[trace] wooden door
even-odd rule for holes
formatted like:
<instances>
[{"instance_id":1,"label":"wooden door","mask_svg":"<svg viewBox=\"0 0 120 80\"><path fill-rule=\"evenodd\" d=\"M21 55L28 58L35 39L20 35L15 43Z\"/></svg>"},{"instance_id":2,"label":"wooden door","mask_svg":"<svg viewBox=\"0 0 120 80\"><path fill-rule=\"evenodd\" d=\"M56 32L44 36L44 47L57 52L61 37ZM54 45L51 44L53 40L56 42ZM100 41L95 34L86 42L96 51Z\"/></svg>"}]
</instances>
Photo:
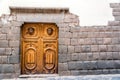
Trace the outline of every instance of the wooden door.
<instances>
[{"instance_id":1,"label":"wooden door","mask_svg":"<svg viewBox=\"0 0 120 80\"><path fill-rule=\"evenodd\" d=\"M57 73L58 71L58 27L53 23L26 23L22 26L21 33L21 73L24 74L50 74Z\"/></svg>"}]
</instances>

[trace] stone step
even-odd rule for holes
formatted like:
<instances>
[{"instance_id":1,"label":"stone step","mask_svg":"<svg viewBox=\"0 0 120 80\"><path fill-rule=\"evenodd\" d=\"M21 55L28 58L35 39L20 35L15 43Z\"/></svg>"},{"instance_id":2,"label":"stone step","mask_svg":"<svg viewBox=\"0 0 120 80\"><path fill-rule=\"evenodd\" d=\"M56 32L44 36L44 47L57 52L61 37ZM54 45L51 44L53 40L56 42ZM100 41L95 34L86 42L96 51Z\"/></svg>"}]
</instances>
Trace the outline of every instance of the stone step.
<instances>
[{"instance_id":1,"label":"stone step","mask_svg":"<svg viewBox=\"0 0 120 80\"><path fill-rule=\"evenodd\" d=\"M59 76L58 75L56 76L48 77L44 78L46 77L42 78L35 78L35 75L34 78L29 78L31 77L27 78L23 78L9 79L1 79L4 80L120 80L120 74L108 74L110 75L106 74L107 75L102 74L104 75L87 75L81 76L83 75L77 76Z\"/></svg>"}]
</instances>

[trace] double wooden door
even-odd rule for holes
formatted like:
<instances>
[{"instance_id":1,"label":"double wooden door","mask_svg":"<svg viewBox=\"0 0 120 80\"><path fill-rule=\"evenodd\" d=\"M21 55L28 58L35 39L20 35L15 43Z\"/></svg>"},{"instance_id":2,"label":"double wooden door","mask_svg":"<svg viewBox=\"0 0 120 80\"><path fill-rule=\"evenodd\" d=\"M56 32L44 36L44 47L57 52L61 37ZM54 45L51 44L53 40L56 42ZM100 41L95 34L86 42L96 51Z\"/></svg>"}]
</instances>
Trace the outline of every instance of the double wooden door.
<instances>
[{"instance_id":1,"label":"double wooden door","mask_svg":"<svg viewBox=\"0 0 120 80\"><path fill-rule=\"evenodd\" d=\"M58 72L58 27L53 23L26 23L22 26L21 33L21 73L24 74L53 74Z\"/></svg>"}]
</instances>

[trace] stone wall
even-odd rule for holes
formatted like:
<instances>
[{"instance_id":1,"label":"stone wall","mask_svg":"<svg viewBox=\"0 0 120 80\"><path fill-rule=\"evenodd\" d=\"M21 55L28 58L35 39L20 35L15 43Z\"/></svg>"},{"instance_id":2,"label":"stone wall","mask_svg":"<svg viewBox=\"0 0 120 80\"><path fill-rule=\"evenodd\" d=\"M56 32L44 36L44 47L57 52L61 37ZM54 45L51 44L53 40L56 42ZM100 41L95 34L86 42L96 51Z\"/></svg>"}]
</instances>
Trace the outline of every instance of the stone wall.
<instances>
[{"instance_id":1,"label":"stone wall","mask_svg":"<svg viewBox=\"0 0 120 80\"><path fill-rule=\"evenodd\" d=\"M20 33L21 27L24 22L28 22L28 23L32 22L36 23L37 22L56 23L59 28L59 56L58 74L62 76L63 75L76 75L97 74L116 74L120 73L120 45L120 14L119 16L120 10L120 6L118 3L110 4L110 5L113 9L113 16L115 17L115 21L109 21L107 26L79 26L79 21L78 16L73 14L69 12L69 9L54 9L34 8L20 8L14 7L10 8L11 10L11 14L9 15L5 15L1 16L0 21L0 78L8 78L17 77L22 74L21 73L20 58L21 54L20 49Z\"/></svg>"}]
</instances>

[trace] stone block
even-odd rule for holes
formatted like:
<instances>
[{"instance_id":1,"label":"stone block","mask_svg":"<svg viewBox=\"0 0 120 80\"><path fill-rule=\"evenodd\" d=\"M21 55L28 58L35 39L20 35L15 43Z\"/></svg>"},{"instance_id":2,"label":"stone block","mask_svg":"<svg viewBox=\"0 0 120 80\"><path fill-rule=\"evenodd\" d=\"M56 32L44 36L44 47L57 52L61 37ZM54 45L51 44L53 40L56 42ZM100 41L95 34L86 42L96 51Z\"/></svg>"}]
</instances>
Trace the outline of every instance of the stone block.
<instances>
[{"instance_id":1,"label":"stone block","mask_svg":"<svg viewBox=\"0 0 120 80\"><path fill-rule=\"evenodd\" d=\"M17 48L13 48L11 49L11 53L13 56L17 56L20 55L20 48L15 47Z\"/></svg>"},{"instance_id":2,"label":"stone block","mask_svg":"<svg viewBox=\"0 0 120 80\"><path fill-rule=\"evenodd\" d=\"M103 69L103 74L109 74L109 70L105 69Z\"/></svg>"},{"instance_id":3,"label":"stone block","mask_svg":"<svg viewBox=\"0 0 120 80\"><path fill-rule=\"evenodd\" d=\"M120 61L119 60L115 60L114 63L115 68L114 66L115 69L120 69Z\"/></svg>"},{"instance_id":4,"label":"stone block","mask_svg":"<svg viewBox=\"0 0 120 80\"><path fill-rule=\"evenodd\" d=\"M106 69L114 69L115 68L114 64L115 66L115 62L111 60L107 61L106 62Z\"/></svg>"},{"instance_id":5,"label":"stone block","mask_svg":"<svg viewBox=\"0 0 120 80\"><path fill-rule=\"evenodd\" d=\"M119 52L112 52L113 58L113 60L119 60L120 58Z\"/></svg>"},{"instance_id":6,"label":"stone block","mask_svg":"<svg viewBox=\"0 0 120 80\"><path fill-rule=\"evenodd\" d=\"M59 49L60 55L62 53L67 54L67 46L63 45L59 45Z\"/></svg>"},{"instance_id":7,"label":"stone block","mask_svg":"<svg viewBox=\"0 0 120 80\"><path fill-rule=\"evenodd\" d=\"M20 73L21 66L19 65L21 64L14 64L15 73Z\"/></svg>"},{"instance_id":8,"label":"stone block","mask_svg":"<svg viewBox=\"0 0 120 80\"><path fill-rule=\"evenodd\" d=\"M10 64L3 64L3 73L14 73L15 69L14 70L14 65Z\"/></svg>"},{"instance_id":9,"label":"stone block","mask_svg":"<svg viewBox=\"0 0 120 80\"><path fill-rule=\"evenodd\" d=\"M78 45L78 39L71 39L71 45L72 45L75 46L73 45Z\"/></svg>"},{"instance_id":10,"label":"stone block","mask_svg":"<svg viewBox=\"0 0 120 80\"><path fill-rule=\"evenodd\" d=\"M72 61L76 61L79 60L79 53L74 53L72 54L71 55L71 59Z\"/></svg>"},{"instance_id":11,"label":"stone block","mask_svg":"<svg viewBox=\"0 0 120 80\"><path fill-rule=\"evenodd\" d=\"M80 32L80 27L79 26L77 27L71 27L71 32L74 32L72 33L76 32Z\"/></svg>"},{"instance_id":12,"label":"stone block","mask_svg":"<svg viewBox=\"0 0 120 80\"><path fill-rule=\"evenodd\" d=\"M92 52L96 52L99 51L98 45L91 45L91 50Z\"/></svg>"},{"instance_id":13,"label":"stone block","mask_svg":"<svg viewBox=\"0 0 120 80\"><path fill-rule=\"evenodd\" d=\"M13 34L7 34L7 39L10 40L20 40L20 34L15 34L11 33Z\"/></svg>"},{"instance_id":14,"label":"stone block","mask_svg":"<svg viewBox=\"0 0 120 80\"><path fill-rule=\"evenodd\" d=\"M5 54L7 55L11 55L12 54L11 49L12 48L7 48L5 49L6 53Z\"/></svg>"},{"instance_id":15,"label":"stone block","mask_svg":"<svg viewBox=\"0 0 120 80\"><path fill-rule=\"evenodd\" d=\"M113 10L111 11L116 12L120 12L120 9L118 8L113 8Z\"/></svg>"},{"instance_id":16,"label":"stone block","mask_svg":"<svg viewBox=\"0 0 120 80\"><path fill-rule=\"evenodd\" d=\"M119 38L120 34L120 32L118 32L118 30L114 32L113 32L112 36L113 34L113 38ZM119 31L120 31L120 30L119 29Z\"/></svg>"},{"instance_id":17,"label":"stone block","mask_svg":"<svg viewBox=\"0 0 120 80\"><path fill-rule=\"evenodd\" d=\"M78 44L80 45L85 44L85 39L78 39Z\"/></svg>"},{"instance_id":18,"label":"stone block","mask_svg":"<svg viewBox=\"0 0 120 80\"><path fill-rule=\"evenodd\" d=\"M99 53L100 57L99 55L100 60L106 60L107 58L107 53L105 52L101 52Z\"/></svg>"},{"instance_id":19,"label":"stone block","mask_svg":"<svg viewBox=\"0 0 120 80\"><path fill-rule=\"evenodd\" d=\"M107 46L105 45L99 45L99 51L102 52L106 52L107 50Z\"/></svg>"},{"instance_id":20,"label":"stone block","mask_svg":"<svg viewBox=\"0 0 120 80\"><path fill-rule=\"evenodd\" d=\"M79 38L87 38L88 36L88 32L79 32L78 37Z\"/></svg>"},{"instance_id":21,"label":"stone block","mask_svg":"<svg viewBox=\"0 0 120 80\"><path fill-rule=\"evenodd\" d=\"M92 43L91 39L89 38L85 38L84 40L84 44L89 45L93 44Z\"/></svg>"},{"instance_id":22,"label":"stone block","mask_svg":"<svg viewBox=\"0 0 120 80\"><path fill-rule=\"evenodd\" d=\"M91 41L93 45L96 45L97 43L96 38L91 38Z\"/></svg>"},{"instance_id":23,"label":"stone block","mask_svg":"<svg viewBox=\"0 0 120 80\"><path fill-rule=\"evenodd\" d=\"M96 38L96 44L101 45L103 44L103 38Z\"/></svg>"},{"instance_id":24,"label":"stone block","mask_svg":"<svg viewBox=\"0 0 120 80\"><path fill-rule=\"evenodd\" d=\"M73 38L78 38L78 32L73 32Z\"/></svg>"},{"instance_id":25,"label":"stone block","mask_svg":"<svg viewBox=\"0 0 120 80\"><path fill-rule=\"evenodd\" d=\"M113 33L111 32L105 32L105 38L112 38L113 37Z\"/></svg>"},{"instance_id":26,"label":"stone block","mask_svg":"<svg viewBox=\"0 0 120 80\"><path fill-rule=\"evenodd\" d=\"M76 75L74 76L81 75L80 72L81 71L75 70L71 70L71 75Z\"/></svg>"},{"instance_id":27,"label":"stone block","mask_svg":"<svg viewBox=\"0 0 120 80\"><path fill-rule=\"evenodd\" d=\"M87 75L88 74L88 70L80 70L79 74L83 75Z\"/></svg>"},{"instance_id":28,"label":"stone block","mask_svg":"<svg viewBox=\"0 0 120 80\"><path fill-rule=\"evenodd\" d=\"M18 27L22 26L23 22L21 21L13 21L10 23L14 26L18 26Z\"/></svg>"},{"instance_id":29,"label":"stone block","mask_svg":"<svg viewBox=\"0 0 120 80\"><path fill-rule=\"evenodd\" d=\"M94 54L93 52L93 60L99 60L100 58L99 52L95 52Z\"/></svg>"},{"instance_id":30,"label":"stone block","mask_svg":"<svg viewBox=\"0 0 120 80\"><path fill-rule=\"evenodd\" d=\"M8 41L6 40L1 40L0 43L0 48L7 48L8 46Z\"/></svg>"},{"instance_id":31,"label":"stone block","mask_svg":"<svg viewBox=\"0 0 120 80\"><path fill-rule=\"evenodd\" d=\"M108 51L111 52L113 51L114 45L107 45Z\"/></svg>"},{"instance_id":32,"label":"stone block","mask_svg":"<svg viewBox=\"0 0 120 80\"><path fill-rule=\"evenodd\" d=\"M4 64L8 63L8 57L6 56L1 56L2 62L0 63Z\"/></svg>"},{"instance_id":33,"label":"stone block","mask_svg":"<svg viewBox=\"0 0 120 80\"><path fill-rule=\"evenodd\" d=\"M0 48L0 55L5 55L5 48Z\"/></svg>"},{"instance_id":34,"label":"stone block","mask_svg":"<svg viewBox=\"0 0 120 80\"><path fill-rule=\"evenodd\" d=\"M69 61L67 59L67 54L59 54L59 62L61 63Z\"/></svg>"},{"instance_id":35,"label":"stone block","mask_svg":"<svg viewBox=\"0 0 120 80\"><path fill-rule=\"evenodd\" d=\"M16 62L16 64L20 62L19 59L20 61L20 57L18 56L8 56L8 63L13 64L15 64Z\"/></svg>"},{"instance_id":36,"label":"stone block","mask_svg":"<svg viewBox=\"0 0 120 80\"><path fill-rule=\"evenodd\" d=\"M110 3L110 7L112 8L116 8L120 7L119 3Z\"/></svg>"},{"instance_id":37,"label":"stone block","mask_svg":"<svg viewBox=\"0 0 120 80\"><path fill-rule=\"evenodd\" d=\"M116 69L113 69L109 70L109 73L112 74L116 74L117 72L117 70Z\"/></svg>"},{"instance_id":38,"label":"stone block","mask_svg":"<svg viewBox=\"0 0 120 80\"><path fill-rule=\"evenodd\" d=\"M91 46L89 45L83 45L82 48L82 52L90 52L91 50Z\"/></svg>"},{"instance_id":39,"label":"stone block","mask_svg":"<svg viewBox=\"0 0 120 80\"><path fill-rule=\"evenodd\" d=\"M59 71L61 72L62 71L67 71L68 69L68 64L66 63L59 63L58 67L59 65L58 70Z\"/></svg>"},{"instance_id":40,"label":"stone block","mask_svg":"<svg viewBox=\"0 0 120 80\"><path fill-rule=\"evenodd\" d=\"M120 16L120 12L112 12L113 16Z\"/></svg>"},{"instance_id":41,"label":"stone block","mask_svg":"<svg viewBox=\"0 0 120 80\"><path fill-rule=\"evenodd\" d=\"M69 76L70 75L70 71L62 71L58 73L60 74L58 75L63 76Z\"/></svg>"},{"instance_id":42,"label":"stone block","mask_svg":"<svg viewBox=\"0 0 120 80\"><path fill-rule=\"evenodd\" d=\"M76 70L83 69L83 62L81 61L71 61L73 62L68 62L68 69L71 70Z\"/></svg>"},{"instance_id":43,"label":"stone block","mask_svg":"<svg viewBox=\"0 0 120 80\"><path fill-rule=\"evenodd\" d=\"M82 52L82 50L81 46L75 46L75 52L77 53Z\"/></svg>"},{"instance_id":44,"label":"stone block","mask_svg":"<svg viewBox=\"0 0 120 80\"><path fill-rule=\"evenodd\" d=\"M108 26L119 26L120 25L120 21L108 21Z\"/></svg>"},{"instance_id":45,"label":"stone block","mask_svg":"<svg viewBox=\"0 0 120 80\"><path fill-rule=\"evenodd\" d=\"M8 35L10 31L10 27L3 27L2 26L1 31L3 34L7 34L8 32Z\"/></svg>"},{"instance_id":46,"label":"stone block","mask_svg":"<svg viewBox=\"0 0 120 80\"><path fill-rule=\"evenodd\" d=\"M106 59L111 60L113 59L113 53L111 52L106 52L107 54Z\"/></svg>"},{"instance_id":47,"label":"stone block","mask_svg":"<svg viewBox=\"0 0 120 80\"><path fill-rule=\"evenodd\" d=\"M60 33L59 31L59 37L62 38L71 38L72 37L72 33L70 32L65 32L61 31Z\"/></svg>"},{"instance_id":48,"label":"stone block","mask_svg":"<svg viewBox=\"0 0 120 80\"><path fill-rule=\"evenodd\" d=\"M79 59L82 61L86 61L87 59L87 54L85 53L80 53L79 55Z\"/></svg>"},{"instance_id":49,"label":"stone block","mask_svg":"<svg viewBox=\"0 0 120 80\"><path fill-rule=\"evenodd\" d=\"M3 71L3 66L4 65L0 64L0 73L4 72Z\"/></svg>"},{"instance_id":50,"label":"stone block","mask_svg":"<svg viewBox=\"0 0 120 80\"><path fill-rule=\"evenodd\" d=\"M108 45L109 43L109 45L112 44L112 38L103 38L103 43L104 45Z\"/></svg>"},{"instance_id":51,"label":"stone block","mask_svg":"<svg viewBox=\"0 0 120 80\"><path fill-rule=\"evenodd\" d=\"M114 16L115 21L120 21L120 16Z\"/></svg>"},{"instance_id":52,"label":"stone block","mask_svg":"<svg viewBox=\"0 0 120 80\"><path fill-rule=\"evenodd\" d=\"M12 47L19 47L19 45L20 45L18 40L14 41L9 41L9 46Z\"/></svg>"},{"instance_id":53,"label":"stone block","mask_svg":"<svg viewBox=\"0 0 120 80\"><path fill-rule=\"evenodd\" d=\"M98 75L103 74L103 70L94 70L94 73Z\"/></svg>"},{"instance_id":54,"label":"stone block","mask_svg":"<svg viewBox=\"0 0 120 80\"><path fill-rule=\"evenodd\" d=\"M70 45L70 39L68 38L59 38L59 44L66 45Z\"/></svg>"},{"instance_id":55,"label":"stone block","mask_svg":"<svg viewBox=\"0 0 120 80\"><path fill-rule=\"evenodd\" d=\"M96 69L97 68L96 61L91 61L93 62L89 61L84 61L83 64L83 70L87 70Z\"/></svg>"},{"instance_id":56,"label":"stone block","mask_svg":"<svg viewBox=\"0 0 120 80\"><path fill-rule=\"evenodd\" d=\"M73 46L68 46L68 53L70 53L71 54L75 52L75 47Z\"/></svg>"},{"instance_id":57,"label":"stone block","mask_svg":"<svg viewBox=\"0 0 120 80\"><path fill-rule=\"evenodd\" d=\"M97 68L100 69L106 69L107 65L106 66L106 61L97 61Z\"/></svg>"},{"instance_id":58,"label":"stone block","mask_svg":"<svg viewBox=\"0 0 120 80\"><path fill-rule=\"evenodd\" d=\"M6 40L6 34L0 34L0 40Z\"/></svg>"},{"instance_id":59,"label":"stone block","mask_svg":"<svg viewBox=\"0 0 120 80\"><path fill-rule=\"evenodd\" d=\"M87 55L87 60L89 61L93 60L93 54L91 53L86 53Z\"/></svg>"}]
</instances>

